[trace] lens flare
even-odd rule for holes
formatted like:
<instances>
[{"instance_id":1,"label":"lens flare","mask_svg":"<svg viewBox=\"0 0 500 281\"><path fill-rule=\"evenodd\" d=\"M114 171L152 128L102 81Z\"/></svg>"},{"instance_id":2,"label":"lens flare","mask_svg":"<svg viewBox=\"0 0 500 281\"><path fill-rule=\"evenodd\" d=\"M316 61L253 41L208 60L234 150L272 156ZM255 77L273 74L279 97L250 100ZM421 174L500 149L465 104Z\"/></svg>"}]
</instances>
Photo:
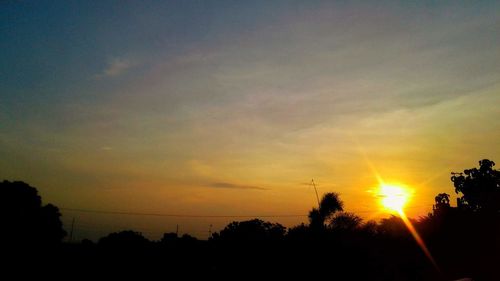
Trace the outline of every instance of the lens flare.
<instances>
[{"instance_id":1,"label":"lens flare","mask_svg":"<svg viewBox=\"0 0 500 281\"><path fill-rule=\"evenodd\" d=\"M424 241L419 234L411 222L407 217L403 211L402 210L398 213L409 231L421 249L437 271L440 272L440 269L437 264L426 245Z\"/></svg>"},{"instance_id":2,"label":"lens flare","mask_svg":"<svg viewBox=\"0 0 500 281\"><path fill-rule=\"evenodd\" d=\"M402 186L398 185L392 185L383 183L381 180L380 183L379 197L381 197L381 203L384 207L386 209L390 211L397 212L403 221L409 231L419 246L437 271L440 271L437 264L423 240L411 222L407 217L403 209L406 204L411 196L411 192L406 188Z\"/></svg>"},{"instance_id":3,"label":"lens flare","mask_svg":"<svg viewBox=\"0 0 500 281\"><path fill-rule=\"evenodd\" d=\"M401 186L395 185L385 184L381 184L380 187L379 195L381 198L381 202L384 207L388 210L395 211L399 213L402 212L403 208L408 201L410 196L410 192L405 188Z\"/></svg>"},{"instance_id":4,"label":"lens flare","mask_svg":"<svg viewBox=\"0 0 500 281\"><path fill-rule=\"evenodd\" d=\"M417 243L431 263L438 272L442 272L441 271L426 245L424 241L419 234L411 222L407 217L403 209L408 201L411 194L408 189L398 185L394 185L386 184L381 176L360 145L356 142L359 150L368 167L372 170L374 176L379 183L380 188L379 189L378 197L382 198L380 203L388 210L397 212L403 221L405 225Z\"/></svg>"}]
</instances>

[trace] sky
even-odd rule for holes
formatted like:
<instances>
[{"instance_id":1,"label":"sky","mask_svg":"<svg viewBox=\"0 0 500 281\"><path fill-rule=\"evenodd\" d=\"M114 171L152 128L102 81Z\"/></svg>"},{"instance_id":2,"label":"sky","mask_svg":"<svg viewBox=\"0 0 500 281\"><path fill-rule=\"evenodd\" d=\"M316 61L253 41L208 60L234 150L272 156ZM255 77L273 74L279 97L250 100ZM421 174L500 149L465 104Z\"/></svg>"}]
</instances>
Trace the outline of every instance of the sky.
<instances>
[{"instance_id":1,"label":"sky","mask_svg":"<svg viewBox=\"0 0 500 281\"><path fill-rule=\"evenodd\" d=\"M498 1L379 1L38 1L8 1L0 1L0 179L24 181L37 188L44 202L60 206L66 231L74 218L74 239L95 238L123 229L135 229L156 240L165 232L178 231L202 238L231 221L257 217L291 226L307 221L307 212L318 203L310 179L315 181L319 194L332 191L339 192L347 210L369 220L388 216L377 197L377 174L387 183L404 185L413 194L404 212L415 218L429 214L437 192L455 195L449 172L478 167L478 161L486 158L500 163L500 6ZM134 213L125 215L84 212L69 209ZM174 214L182 217L142 215L137 214ZM244 218L210 216L249 216Z\"/></svg>"}]
</instances>

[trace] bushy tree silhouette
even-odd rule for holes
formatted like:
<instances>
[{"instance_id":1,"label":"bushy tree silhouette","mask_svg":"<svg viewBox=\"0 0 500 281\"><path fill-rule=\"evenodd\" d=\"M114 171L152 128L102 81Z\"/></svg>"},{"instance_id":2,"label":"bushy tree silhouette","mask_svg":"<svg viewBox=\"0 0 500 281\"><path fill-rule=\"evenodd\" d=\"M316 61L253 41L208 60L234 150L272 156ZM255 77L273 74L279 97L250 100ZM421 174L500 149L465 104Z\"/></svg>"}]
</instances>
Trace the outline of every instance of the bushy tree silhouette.
<instances>
[{"instance_id":1,"label":"bushy tree silhouette","mask_svg":"<svg viewBox=\"0 0 500 281\"><path fill-rule=\"evenodd\" d=\"M178 237L177 233L171 232L169 233L164 233L163 236L160 241L161 243L169 245L169 244L171 245L176 243L178 239Z\"/></svg>"},{"instance_id":2,"label":"bushy tree silhouette","mask_svg":"<svg viewBox=\"0 0 500 281\"><path fill-rule=\"evenodd\" d=\"M343 231L353 231L357 229L361 226L362 219L358 216L353 213L345 212L341 212L336 214L330 219L329 226L332 230Z\"/></svg>"},{"instance_id":3,"label":"bushy tree silhouette","mask_svg":"<svg viewBox=\"0 0 500 281\"><path fill-rule=\"evenodd\" d=\"M374 236L377 234L377 230L378 226L377 222L373 220L370 220L362 224L361 225L359 228L360 232L369 236Z\"/></svg>"},{"instance_id":4,"label":"bushy tree silhouette","mask_svg":"<svg viewBox=\"0 0 500 281\"><path fill-rule=\"evenodd\" d=\"M458 208L476 211L496 212L500 211L500 171L492 169L495 163L487 159L479 161L480 168L465 169L463 173L452 173L451 180L454 184L456 194L463 193L462 197L458 199Z\"/></svg>"},{"instance_id":5,"label":"bushy tree silhouette","mask_svg":"<svg viewBox=\"0 0 500 281\"><path fill-rule=\"evenodd\" d=\"M448 212L450 209L450 195L446 193L439 193L435 198L435 203L433 206L433 215L441 215L445 212Z\"/></svg>"},{"instance_id":6,"label":"bushy tree silhouette","mask_svg":"<svg viewBox=\"0 0 500 281\"><path fill-rule=\"evenodd\" d=\"M276 223L267 222L257 219L252 220L245 221L239 222L233 222L227 225L220 233L213 236L215 239L219 239L225 241L269 241L282 239L285 236L286 228L280 224Z\"/></svg>"},{"instance_id":7,"label":"bushy tree silhouette","mask_svg":"<svg viewBox=\"0 0 500 281\"><path fill-rule=\"evenodd\" d=\"M107 236L100 239L99 242L100 245L108 247L133 247L137 248L146 246L150 241L142 235L142 233L129 230L124 231L112 233Z\"/></svg>"},{"instance_id":8,"label":"bushy tree silhouette","mask_svg":"<svg viewBox=\"0 0 500 281\"><path fill-rule=\"evenodd\" d=\"M0 233L0 243L31 245L46 245L59 243L66 234L62 227L60 219L61 214L56 206L50 204L43 206L41 197L38 194L37 189L21 181L16 181L12 182L4 180L0 185L0 219L2 226L2 230Z\"/></svg>"},{"instance_id":9,"label":"bushy tree silhouette","mask_svg":"<svg viewBox=\"0 0 500 281\"><path fill-rule=\"evenodd\" d=\"M378 226L377 232L382 235L392 237L409 237L409 232L404 222L401 218L397 216L392 215L388 218L382 218ZM413 224L415 224L415 221L412 221Z\"/></svg>"},{"instance_id":10,"label":"bushy tree silhouette","mask_svg":"<svg viewBox=\"0 0 500 281\"><path fill-rule=\"evenodd\" d=\"M435 205L438 206L445 206L449 207L450 203L450 195L446 193L439 193L435 198Z\"/></svg>"}]
</instances>

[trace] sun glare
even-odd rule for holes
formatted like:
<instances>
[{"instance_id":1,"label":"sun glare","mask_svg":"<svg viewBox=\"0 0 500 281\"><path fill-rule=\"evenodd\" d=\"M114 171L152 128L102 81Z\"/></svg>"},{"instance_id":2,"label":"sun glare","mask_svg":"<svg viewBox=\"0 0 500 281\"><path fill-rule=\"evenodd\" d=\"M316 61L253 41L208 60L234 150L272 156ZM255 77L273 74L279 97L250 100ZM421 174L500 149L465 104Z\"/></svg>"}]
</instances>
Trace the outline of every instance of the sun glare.
<instances>
[{"instance_id":1,"label":"sun glare","mask_svg":"<svg viewBox=\"0 0 500 281\"><path fill-rule=\"evenodd\" d=\"M397 185L381 184L379 194L381 198L381 203L387 210L394 211L401 213L410 196L410 192L404 187Z\"/></svg>"}]
</instances>

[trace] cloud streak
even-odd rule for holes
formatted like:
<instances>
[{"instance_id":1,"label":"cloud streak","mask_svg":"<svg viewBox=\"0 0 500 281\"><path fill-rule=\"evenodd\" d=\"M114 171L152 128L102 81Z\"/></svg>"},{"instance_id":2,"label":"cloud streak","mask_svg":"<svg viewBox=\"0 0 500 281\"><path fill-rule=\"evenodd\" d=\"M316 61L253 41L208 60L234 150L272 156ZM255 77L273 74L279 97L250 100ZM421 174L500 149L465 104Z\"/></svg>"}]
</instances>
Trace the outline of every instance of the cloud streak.
<instances>
[{"instance_id":1,"label":"cloud streak","mask_svg":"<svg viewBox=\"0 0 500 281\"><path fill-rule=\"evenodd\" d=\"M256 190L268 190L268 188L261 187L257 186L245 185L236 184L224 182L217 182L209 184L209 186L214 188L233 189L237 189Z\"/></svg>"},{"instance_id":2,"label":"cloud streak","mask_svg":"<svg viewBox=\"0 0 500 281\"><path fill-rule=\"evenodd\" d=\"M99 78L103 78L116 77L122 75L132 68L134 64L131 60L123 58L114 58L108 62L106 68L99 74L95 77Z\"/></svg>"}]
</instances>

